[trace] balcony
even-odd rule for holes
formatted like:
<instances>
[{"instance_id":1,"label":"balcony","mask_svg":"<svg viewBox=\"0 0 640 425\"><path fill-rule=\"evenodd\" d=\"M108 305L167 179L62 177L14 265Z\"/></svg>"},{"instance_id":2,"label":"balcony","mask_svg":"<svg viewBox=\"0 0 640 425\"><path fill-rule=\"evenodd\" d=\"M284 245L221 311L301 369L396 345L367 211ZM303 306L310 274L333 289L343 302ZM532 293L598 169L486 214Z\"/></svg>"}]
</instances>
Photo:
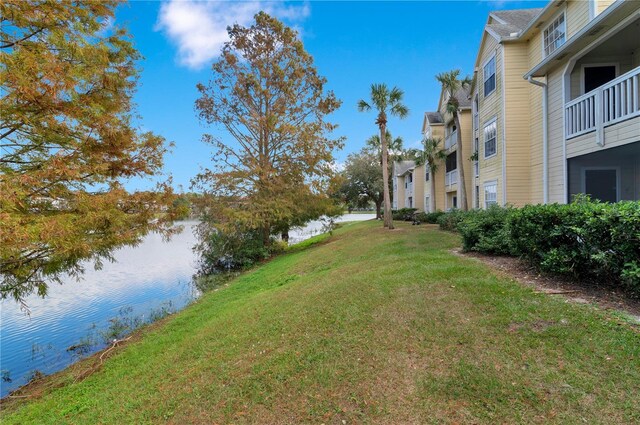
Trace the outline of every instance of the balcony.
<instances>
[{"instance_id":1,"label":"balcony","mask_svg":"<svg viewBox=\"0 0 640 425\"><path fill-rule=\"evenodd\" d=\"M592 132L596 131L596 141L600 146L604 146L604 128L611 125L636 117L640 115L640 66L629 72L573 100L565 105L565 137L569 139Z\"/></svg>"},{"instance_id":2,"label":"balcony","mask_svg":"<svg viewBox=\"0 0 640 425\"><path fill-rule=\"evenodd\" d=\"M405 193L408 195L406 196L411 196L412 193L413 195L413 182L407 182L409 181L405 182Z\"/></svg>"},{"instance_id":3,"label":"balcony","mask_svg":"<svg viewBox=\"0 0 640 425\"><path fill-rule=\"evenodd\" d=\"M451 133L445 138L445 150L448 150L453 147L456 146L457 140L457 130L456 130Z\"/></svg>"},{"instance_id":4,"label":"balcony","mask_svg":"<svg viewBox=\"0 0 640 425\"><path fill-rule=\"evenodd\" d=\"M446 186L450 186L456 184L457 182L458 176L457 169L445 173L445 182Z\"/></svg>"}]
</instances>

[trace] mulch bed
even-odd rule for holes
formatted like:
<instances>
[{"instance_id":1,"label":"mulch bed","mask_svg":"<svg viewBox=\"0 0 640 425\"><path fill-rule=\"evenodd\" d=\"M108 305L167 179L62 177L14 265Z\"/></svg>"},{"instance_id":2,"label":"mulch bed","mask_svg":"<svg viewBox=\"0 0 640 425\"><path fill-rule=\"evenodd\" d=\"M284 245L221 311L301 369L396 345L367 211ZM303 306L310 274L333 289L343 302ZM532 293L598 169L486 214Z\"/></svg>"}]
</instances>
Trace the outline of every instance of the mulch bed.
<instances>
[{"instance_id":1,"label":"mulch bed","mask_svg":"<svg viewBox=\"0 0 640 425\"><path fill-rule=\"evenodd\" d=\"M594 304L603 309L614 309L630 314L640 325L640 300L631 298L628 294L606 287L598 286L594 283L586 284L555 276L541 274L530 265L519 258L487 255L475 252L464 252L460 249L456 249L451 252L457 255L474 258L491 267L501 273L525 285L534 287L538 292L566 297L570 302Z\"/></svg>"}]
</instances>

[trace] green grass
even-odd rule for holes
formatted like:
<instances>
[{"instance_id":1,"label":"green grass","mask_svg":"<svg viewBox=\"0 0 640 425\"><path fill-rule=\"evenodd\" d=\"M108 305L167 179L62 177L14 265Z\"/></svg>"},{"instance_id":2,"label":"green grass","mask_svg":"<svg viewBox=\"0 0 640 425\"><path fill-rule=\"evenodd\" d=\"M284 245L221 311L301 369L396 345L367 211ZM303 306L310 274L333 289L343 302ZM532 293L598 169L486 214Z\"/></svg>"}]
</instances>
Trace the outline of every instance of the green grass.
<instances>
[{"instance_id":1,"label":"green grass","mask_svg":"<svg viewBox=\"0 0 640 425\"><path fill-rule=\"evenodd\" d=\"M479 262L450 254L450 249L459 245L458 236L425 226L411 226L399 222L397 231L385 231L377 221L344 225L330 238L307 249L298 248L232 281L228 287L206 294L198 302L159 325L106 361L100 371L74 384L74 368L54 378L63 385L34 400L4 407L2 424L51 423L344 423L585 423L636 423L640 421L640 335L617 314L601 311L587 305L568 304L563 298L540 294L496 274Z\"/></svg>"}]
</instances>

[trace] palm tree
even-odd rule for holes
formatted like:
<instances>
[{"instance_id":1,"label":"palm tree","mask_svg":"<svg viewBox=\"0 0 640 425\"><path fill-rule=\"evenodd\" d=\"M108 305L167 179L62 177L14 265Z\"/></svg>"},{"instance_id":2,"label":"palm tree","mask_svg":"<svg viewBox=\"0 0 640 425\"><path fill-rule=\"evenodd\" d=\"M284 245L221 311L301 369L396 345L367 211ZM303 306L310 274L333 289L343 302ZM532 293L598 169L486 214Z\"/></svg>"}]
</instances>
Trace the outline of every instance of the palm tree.
<instances>
[{"instance_id":1,"label":"palm tree","mask_svg":"<svg viewBox=\"0 0 640 425\"><path fill-rule=\"evenodd\" d=\"M384 226L390 229L394 229L391 214L391 204L389 186L388 155L388 148L386 135L387 115L388 114L401 118L405 118L409 112L408 108L402 104L403 91L394 86L390 91L385 84L372 84L371 89L371 102L376 109L378 113L375 123L379 127L382 152L382 167L384 191ZM372 110L372 106L364 100L358 101L358 110L361 112Z\"/></svg>"},{"instance_id":2,"label":"palm tree","mask_svg":"<svg viewBox=\"0 0 640 425\"><path fill-rule=\"evenodd\" d=\"M404 159L405 153L403 146L403 140L401 137L393 138L390 131L386 130L386 138L388 146L388 150L389 158L394 161L399 161ZM380 137L378 134L372 136L366 140L366 145L377 153L380 158L380 164L382 164L382 153Z\"/></svg>"},{"instance_id":3,"label":"palm tree","mask_svg":"<svg viewBox=\"0 0 640 425\"><path fill-rule=\"evenodd\" d=\"M435 196L436 190L435 175L441 163L446 157L446 151L440 147L441 140L434 138L426 138L422 140L423 149L419 154L416 160L416 164L420 165L424 164L428 167L430 175L430 200L429 211L434 212L436 208Z\"/></svg>"},{"instance_id":4,"label":"palm tree","mask_svg":"<svg viewBox=\"0 0 640 425\"><path fill-rule=\"evenodd\" d=\"M461 138L462 130L460 125L460 121L458 113L459 109L459 100L457 97L459 91L470 86L472 81L468 76L461 80L458 78L461 71L456 69L451 71L438 74L436 78L441 84L444 91L448 94L448 98L446 106L446 112L452 115L457 130L457 137L456 144L457 148L456 155L456 159L458 170L458 183L457 196L459 200L460 209L467 210L468 206L466 191L466 187L464 175L463 156Z\"/></svg>"}]
</instances>

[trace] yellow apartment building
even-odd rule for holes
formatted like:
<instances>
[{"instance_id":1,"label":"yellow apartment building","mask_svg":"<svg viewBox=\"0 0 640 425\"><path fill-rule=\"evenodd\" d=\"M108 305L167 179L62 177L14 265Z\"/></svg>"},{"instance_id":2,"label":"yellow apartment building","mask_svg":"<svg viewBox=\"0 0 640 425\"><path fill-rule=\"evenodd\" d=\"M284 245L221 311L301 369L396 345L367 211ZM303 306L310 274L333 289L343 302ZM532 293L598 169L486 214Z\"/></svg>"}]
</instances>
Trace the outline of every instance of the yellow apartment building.
<instances>
[{"instance_id":1,"label":"yellow apartment building","mask_svg":"<svg viewBox=\"0 0 640 425\"><path fill-rule=\"evenodd\" d=\"M558 1L554 0L542 9L496 11L489 14L475 64L475 83L472 95L473 138L478 154L478 172L473 181L474 207L485 207L493 203L520 206L529 203L569 202L575 194L584 193L605 201L640 199L640 1Z\"/></svg>"}]
</instances>

